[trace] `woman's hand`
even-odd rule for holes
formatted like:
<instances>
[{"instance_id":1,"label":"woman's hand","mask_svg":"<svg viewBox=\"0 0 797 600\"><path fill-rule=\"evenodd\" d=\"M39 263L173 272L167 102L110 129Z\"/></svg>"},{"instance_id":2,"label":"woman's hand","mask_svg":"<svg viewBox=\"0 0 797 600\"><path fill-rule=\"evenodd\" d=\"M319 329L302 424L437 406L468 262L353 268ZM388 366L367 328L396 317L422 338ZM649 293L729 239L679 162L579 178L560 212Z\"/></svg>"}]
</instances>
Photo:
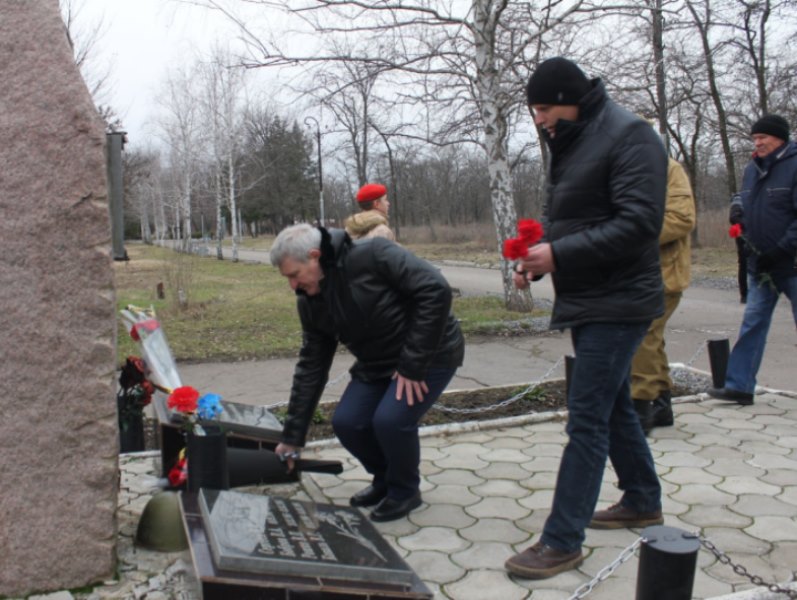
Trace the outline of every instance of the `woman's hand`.
<instances>
[{"instance_id":1,"label":"woman's hand","mask_svg":"<svg viewBox=\"0 0 797 600\"><path fill-rule=\"evenodd\" d=\"M286 473L290 473L293 471L295 464L295 459L299 459L301 448L293 445L283 443L279 443L276 447L274 452L278 456L280 460L286 463L288 468Z\"/></svg>"}]
</instances>

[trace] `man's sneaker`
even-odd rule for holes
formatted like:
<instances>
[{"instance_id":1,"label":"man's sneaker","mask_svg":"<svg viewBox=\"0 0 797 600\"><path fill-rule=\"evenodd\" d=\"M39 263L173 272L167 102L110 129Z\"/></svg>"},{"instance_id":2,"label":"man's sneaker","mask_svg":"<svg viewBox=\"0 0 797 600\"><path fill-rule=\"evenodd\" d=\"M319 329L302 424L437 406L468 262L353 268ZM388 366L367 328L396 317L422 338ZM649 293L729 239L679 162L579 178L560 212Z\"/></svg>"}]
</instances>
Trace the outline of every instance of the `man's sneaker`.
<instances>
[{"instance_id":1,"label":"man's sneaker","mask_svg":"<svg viewBox=\"0 0 797 600\"><path fill-rule=\"evenodd\" d=\"M663 524L663 516L661 510L652 512L640 513L621 504L617 503L604 510L596 511L592 519L589 524L589 528L598 529L642 528L653 525L659 525Z\"/></svg>"},{"instance_id":2,"label":"man's sneaker","mask_svg":"<svg viewBox=\"0 0 797 600\"><path fill-rule=\"evenodd\" d=\"M730 388L724 387L722 388L713 388L709 389L708 394L713 398L729 402L734 402L745 406L754 404L753 393L742 392Z\"/></svg>"},{"instance_id":3,"label":"man's sneaker","mask_svg":"<svg viewBox=\"0 0 797 600\"><path fill-rule=\"evenodd\" d=\"M585 560L580 549L570 553L557 550L539 541L528 549L508 559L505 563L506 570L515 575L530 579L543 579L551 577L565 571L578 567Z\"/></svg>"}]
</instances>

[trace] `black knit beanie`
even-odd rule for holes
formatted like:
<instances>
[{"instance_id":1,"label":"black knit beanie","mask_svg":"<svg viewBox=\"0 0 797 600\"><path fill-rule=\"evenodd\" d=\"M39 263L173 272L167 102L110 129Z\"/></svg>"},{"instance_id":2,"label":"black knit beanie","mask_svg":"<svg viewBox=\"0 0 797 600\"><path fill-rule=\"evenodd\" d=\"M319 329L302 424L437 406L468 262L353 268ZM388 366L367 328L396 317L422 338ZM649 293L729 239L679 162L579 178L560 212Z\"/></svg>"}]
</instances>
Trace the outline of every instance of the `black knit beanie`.
<instances>
[{"instance_id":1,"label":"black knit beanie","mask_svg":"<svg viewBox=\"0 0 797 600\"><path fill-rule=\"evenodd\" d=\"M582 70L573 62L562 57L556 57L542 61L531 76L526 87L527 104L532 105L538 104L549 105L578 105L581 99L590 89L590 82Z\"/></svg>"},{"instance_id":2,"label":"black knit beanie","mask_svg":"<svg viewBox=\"0 0 797 600\"><path fill-rule=\"evenodd\" d=\"M766 134L787 141L789 140L789 124L784 118L778 115L769 114L762 117L754 123L751 129L751 134Z\"/></svg>"}]
</instances>

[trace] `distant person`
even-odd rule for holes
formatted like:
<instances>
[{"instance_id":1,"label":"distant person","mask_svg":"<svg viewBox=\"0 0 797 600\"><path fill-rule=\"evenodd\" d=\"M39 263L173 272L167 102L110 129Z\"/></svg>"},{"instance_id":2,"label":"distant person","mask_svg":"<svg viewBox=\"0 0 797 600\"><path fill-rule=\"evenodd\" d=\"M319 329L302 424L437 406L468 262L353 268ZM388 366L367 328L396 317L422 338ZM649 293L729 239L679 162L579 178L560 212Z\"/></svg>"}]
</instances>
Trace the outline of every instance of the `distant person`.
<instances>
[{"instance_id":1,"label":"distant person","mask_svg":"<svg viewBox=\"0 0 797 600\"><path fill-rule=\"evenodd\" d=\"M589 80L576 64L559 56L542 62L530 77L526 90L527 103L551 153L548 172L544 240L530 248L526 257L516 265L514 283L521 289L531 280L550 272L556 295L550 323L553 329L570 329L575 355L568 396L567 444L562 455L551 512L536 543L505 562L508 571L521 577L541 579L575 568L583 561L582 548L586 526L605 529L640 527L662 523L661 490L653 459L630 395L631 359L653 320L664 313L663 288L658 246L664 211L668 161L661 140L648 123L611 101L600 78ZM608 455L624 492L621 501L607 509L595 512Z\"/></svg>"},{"instance_id":2,"label":"distant person","mask_svg":"<svg viewBox=\"0 0 797 600\"><path fill-rule=\"evenodd\" d=\"M695 204L688 176L682 166L676 160L669 158L667 192L663 225L659 238L660 259L664 286L665 315L653 320L633 359L631 369L631 394L643 429L646 435L655 427L672 426L674 421L671 403L672 389L668 357L665 350L664 330L668 321L678 306L683 292L689 286L691 267L691 234L696 224L696 213Z\"/></svg>"},{"instance_id":3,"label":"distant person","mask_svg":"<svg viewBox=\"0 0 797 600\"><path fill-rule=\"evenodd\" d=\"M748 286L747 302L738 337L729 357L724 388L711 388L709 394L715 398L744 405L753 405L757 374L760 368L773 313L781 293L786 295L791 303L794 320L797 325L797 269L795 265L795 254L797 250L797 144L789 139L789 124L782 116L771 114L762 117L752 125L751 134L755 151L744 172L741 193L732 200L730 220L741 225L747 256Z\"/></svg>"},{"instance_id":4,"label":"distant person","mask_svg":"<svg viewBox=\"0 0 797 600\"><path fill-rule=\"evenodd\" d=\"M369 517L374 521L389 521L402 518L422 503L420 491L418 422L445 389L464 359L464 340L458 324L451 311L452 295L449 285L438 270L392 241L377 237L355 244L343 230L316 228L304 223L286 228L277 237L270 251L270 260L288 280L297 297L303 340L294 376L282 440L274 452L286 456L292 469L292 458L304 444L312 416L322 394L339 342L346 346L356 360L350 371L351 377L332 418L333 430L344 447L359 461L372 477L371 485L350 497L350 505L357 507L375 506Z\"/></svg>"},{"instance_id":5,"label":"distant person","mask_svg":"<svg viewBox=\"0 0 797 600\"><path fill-rule=\"evenodd\" d=\"M395 241L395 235L389 226L388 219L390 204L387 195L387 188L380 184L366 184L358 190L356 197L361 212L357 213L346 219L344 223L346 231L352 239L360 239L374 237L383 237Z\"/></svg>"}]
</instances>

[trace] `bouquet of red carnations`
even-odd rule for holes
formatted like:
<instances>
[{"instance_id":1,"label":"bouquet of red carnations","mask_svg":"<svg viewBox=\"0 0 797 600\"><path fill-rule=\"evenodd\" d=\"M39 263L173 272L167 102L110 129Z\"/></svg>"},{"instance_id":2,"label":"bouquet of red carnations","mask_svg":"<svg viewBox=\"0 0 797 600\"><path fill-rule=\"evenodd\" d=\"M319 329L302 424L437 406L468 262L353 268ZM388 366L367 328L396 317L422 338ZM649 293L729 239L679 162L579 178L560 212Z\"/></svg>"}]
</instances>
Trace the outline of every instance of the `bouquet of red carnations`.
<instances>
[{"instance_id":1,"label":"bouquet of red carnations","mask_svg":"<svg viewBox=\"0 0 797 600\"><path fill-rule=\"evenodd\" d=\"M518 237L504 240L503 251L503 256L510 260L516 260L524 258L528 253L528 248L539 242L543 235L543 228L540 222L533 219L522 219L518 221Z\"/></svg>"}]
</instances>

